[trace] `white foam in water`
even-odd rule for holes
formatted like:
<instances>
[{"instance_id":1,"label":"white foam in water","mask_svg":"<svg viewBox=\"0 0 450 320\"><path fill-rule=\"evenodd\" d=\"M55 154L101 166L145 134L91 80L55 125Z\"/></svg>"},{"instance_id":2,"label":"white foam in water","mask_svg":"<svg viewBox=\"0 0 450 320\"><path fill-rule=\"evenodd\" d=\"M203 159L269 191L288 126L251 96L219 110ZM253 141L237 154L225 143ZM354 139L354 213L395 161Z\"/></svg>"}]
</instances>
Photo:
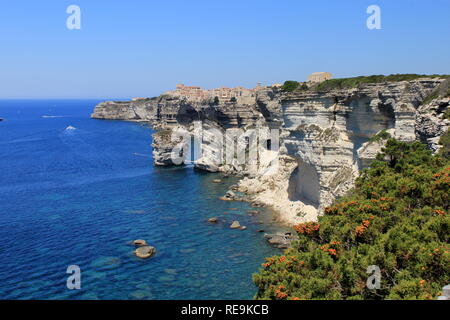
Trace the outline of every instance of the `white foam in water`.
<instances>
[{"instance_id":1,"label":"white foam in water","mask_svg":"<svg viewBox=\"0 0 450 320\"><path fill-rule=\"evenodd\" d=\"M40 117L45 118L62 118L65 116L56 116L48 115L44 115Z\"/></svg>"},{"instance_id":2,"label":"white foam in water","mask_svg":"<svg viewBox=\"0 0 450 320\"><path fill-rule=\"evenodd\" d=\"M66 127L65 131L66 129L66 131L71 130L76 130L76 128L72 126L68 125L70 126Z\"/></svg>"},{"instance_id":3,"label":"white foam in water","mask_svg":"<svg viewBox=\"0 0 450 320\"><path fill-rule=\"evenodd\" d=\"M151 155L144 154L140 153L135 153L137 152L133 153L133 155L137 156L146 157L151 157Z\"/></svg>"}]
</instances>

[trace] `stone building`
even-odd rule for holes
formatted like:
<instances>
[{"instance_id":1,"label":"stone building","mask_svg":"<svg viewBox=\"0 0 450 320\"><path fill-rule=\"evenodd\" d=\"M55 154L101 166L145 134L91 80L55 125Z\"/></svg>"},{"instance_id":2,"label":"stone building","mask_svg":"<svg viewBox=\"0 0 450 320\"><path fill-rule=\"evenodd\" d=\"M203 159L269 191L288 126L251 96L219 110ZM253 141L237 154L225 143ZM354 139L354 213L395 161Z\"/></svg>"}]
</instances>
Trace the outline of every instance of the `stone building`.
<instances>
[{"instance_id":1,"label":"stone building","mask_svg":"<svg viewBox=\"0 0 450 320\"><path fill-rule=\"evenodd\" d=\"M326 80L328 80L332 78L332 74L328 72L315 72L310 75L309 75L307 80L308 82L317 83L322 82Z\"/></svg>"},{"instance_id":2,"label":"stone building","mask_svg":"<svg viewBox=\"0 0 450 320\"><path fill-rule=\"evenodd\" d=\"M220 101L229 101L234 97L238 103L253 103L256 98L256 92L264 88L259 82L256 87L252 89L248 89L240 86L233 88L224 87L212 89L207 90L197 86L186 86L183 84L177 84L175 90L166 92L166 94L184 97L192 101L199 101L203 100L212 99L218 97Z\"/></svg>"}]
</instances>

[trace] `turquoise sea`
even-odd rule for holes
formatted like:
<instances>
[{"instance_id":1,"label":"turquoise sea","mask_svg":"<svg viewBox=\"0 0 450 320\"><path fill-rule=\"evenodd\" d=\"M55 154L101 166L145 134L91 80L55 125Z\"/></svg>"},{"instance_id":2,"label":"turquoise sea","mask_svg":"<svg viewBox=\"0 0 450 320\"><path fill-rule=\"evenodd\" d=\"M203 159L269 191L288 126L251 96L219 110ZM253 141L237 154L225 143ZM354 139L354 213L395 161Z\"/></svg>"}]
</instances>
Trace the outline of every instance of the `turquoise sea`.
<instances>
[{"instance_id":1,"label":"turquoise sea","mask_svg":"<svg viewBox=\"0 0 450 320\"><path fill-rule=\"evenodd\" d=\"M266 243L258 229L268 232L279 230L283 228L272 222L270 212L263 208L258 215L251 216L246 212L253 209L247 203L222 201L218 199L235 180L231 178L224 179L222 184L211 183L221 175L198 172L189 167L165 168L152 167L151 129L141 124L117 121L95 120L88 118L98 100L1 100L0 107L0 137L0 299L251 299L256 291L251 278L265 258L280 252ZM154 257L143 261L133 255L134 247L129 243L135 239L144 239L159 250ZM67 268L71 265L78 265L81 270L81 290L70 290L66 288ZM228 228L233 219L248 227L245 231ZM214 215L226 221L213 225L206 220Z\"/></svg>"}]
</instances>

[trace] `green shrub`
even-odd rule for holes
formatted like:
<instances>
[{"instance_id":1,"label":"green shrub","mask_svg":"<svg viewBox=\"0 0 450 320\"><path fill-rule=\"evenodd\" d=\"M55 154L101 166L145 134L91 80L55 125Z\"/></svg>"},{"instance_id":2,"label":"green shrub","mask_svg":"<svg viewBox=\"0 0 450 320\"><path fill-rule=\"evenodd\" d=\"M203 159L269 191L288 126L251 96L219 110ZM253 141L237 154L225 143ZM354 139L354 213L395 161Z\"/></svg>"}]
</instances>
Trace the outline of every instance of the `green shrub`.
<instances>
[{"instance_id":1,"label":"green shrub","mask_svg":"<svg viewBox=\"0 0 450 320\"><path fill-rule=\"evenodd\" d=\"M292 92L298 88L300 84L298 83L300 82L294 81L288 80L287 82L286 80L281 88L283 88L281 89L288 92Z\"/></svg>"},{"instance_id":2,"label":"green shrub","mask_svg":"<svg viewBox=\"0 0 450 320\"><path fill-rule=\"evenodd\" d=\"M440 156L434 156L419 142L405 143L390 139L370 168L363 171L357 180L355 188L349 195L327 208L318 221L300 224L295 227L300 239L282 255L267 258L260 271L252 277L259 290L254 298L264 299L436 299L444 285L450 283L450 218L449 214L450 200L450 161ZM368 289L366 283L369 276L367 267L376 264L381 270L381 289Z\"/></svg>"},{"instance_id":3,"label":"green shrub","mask_svg":"<svg viewBox=\"0 0 450 320\"><path fill-rule=\"evenodd\" d=\"M377 142L382 140L386 140L390 138L392 136L386 131L388 130L383 130L381 131L369 139L369 142Z\"/></svg>"}]
</instances>

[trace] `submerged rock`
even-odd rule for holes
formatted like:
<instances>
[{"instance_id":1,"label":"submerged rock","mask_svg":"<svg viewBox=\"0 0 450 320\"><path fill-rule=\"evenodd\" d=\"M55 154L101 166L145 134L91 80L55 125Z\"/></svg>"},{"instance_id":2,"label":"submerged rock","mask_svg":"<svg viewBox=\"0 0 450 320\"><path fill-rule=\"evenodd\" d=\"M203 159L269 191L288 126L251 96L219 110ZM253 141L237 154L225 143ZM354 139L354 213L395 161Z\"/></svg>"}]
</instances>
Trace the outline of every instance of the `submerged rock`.
<instances>
[{"instance_id":1,"label":"submerged rock","mask_svg":"<svg viewBox=\"0 0 450 320\"><path fill-rule=\"evenodd\" d=\"M211 182L216 183L220 183L223 181L219 179L215 179Z\"/></svg>"},{"instance_id":2,"label":"submerged rock","mask_svg":"<svg viewBox=\"0 0 450 320\"><path fill-rule=\"evenodd\" d=\"M137 248L134 252L137 257L144 259L149 258L155 254L156 252L156 248L153 247L148 245L144 245Z\"/></svg>"},{"instance_id":3,"label":"submerged rock","mask_svg":"<svg viewBox=\"0 0 450 320\"><path fill-rule=\"evenodd\" d=\"M218 218L216 217L211 217L213 218L209 218L208 221L210 223L217 223L218 222Z\"/></svg>"},{"instance_id":4,"label":"submerged rock","mask_svg":"<svg viewBox=\"0 0 450 320\"><path fill-rule=\"evenodd\" d=\"M101 270L114 269L120 266L121 264L121 260L117 257L105 256L101 256L93 261L91 265L95 270Z\"/></svg>"},{"instance_id":5,"label":"submerged rock","mask_svg":"<svg viewBox=\"0 0 450 320\"><path fill-rule=\"evenodd\" d=\"M175 269L167 268L169 269L165 269L164 272L169 275L177 275L178 273L179 272Z\"/></svg>"},{"instance_id":6,"label":"submerged rock","mask_svg":"<svg viewBox=\"0 0 450 320\"><path fill-rule=\"evenodd\" d=\"M153 297L152 293L146 290L137 290L130 293L129 296L131 299L144 300L152 299Z\"/></svg>"}]
</instances>

